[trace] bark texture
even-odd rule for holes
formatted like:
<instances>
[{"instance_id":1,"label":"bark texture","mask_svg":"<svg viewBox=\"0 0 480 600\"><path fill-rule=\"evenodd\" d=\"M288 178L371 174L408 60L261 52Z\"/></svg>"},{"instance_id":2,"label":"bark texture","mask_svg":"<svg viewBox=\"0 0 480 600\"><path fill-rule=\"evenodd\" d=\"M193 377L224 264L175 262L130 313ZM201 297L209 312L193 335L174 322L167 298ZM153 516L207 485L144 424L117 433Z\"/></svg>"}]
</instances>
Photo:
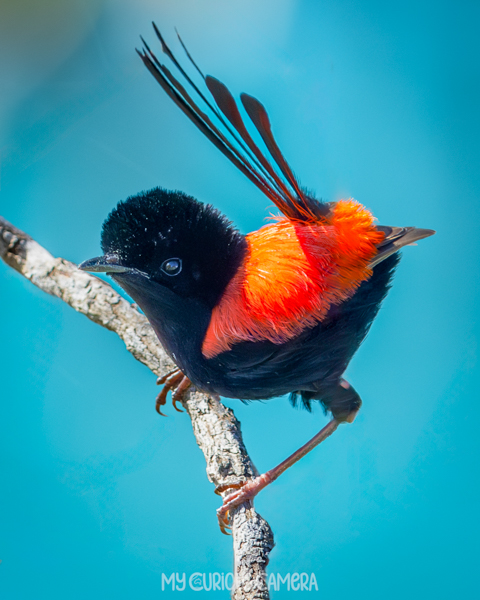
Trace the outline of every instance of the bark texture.
<instances>
[{"instance_id":1,"label":"bark texture","mask_svg":"<svg viewBox=\"0 0 480 600\"><path fill-rule=\"evenodd\" d=\"M56 258L29 236L0 217L0 257L7 264L29 280L40 289L59 298L93 321L114 332L123 340L129 352L158 376L162 376L172 370L175 366L163 349L146 318L138 309L123 298L107 283L96 277L77 269L76 265L61 258ZM191 419L195 438L205 457L208 477L221 495L227 487L255 477L257 472L244 446L239 423L233 412L222 404L219 399L190 388L186 394L183 404ZM272 532L267 522L256 512L251 503L247 502L234 511L232 522L234 552L234 585L232 596L235 600L267 599L269 595L266 580L266 569L269 554L274 545Z\"/></svg>"}]
</instances>

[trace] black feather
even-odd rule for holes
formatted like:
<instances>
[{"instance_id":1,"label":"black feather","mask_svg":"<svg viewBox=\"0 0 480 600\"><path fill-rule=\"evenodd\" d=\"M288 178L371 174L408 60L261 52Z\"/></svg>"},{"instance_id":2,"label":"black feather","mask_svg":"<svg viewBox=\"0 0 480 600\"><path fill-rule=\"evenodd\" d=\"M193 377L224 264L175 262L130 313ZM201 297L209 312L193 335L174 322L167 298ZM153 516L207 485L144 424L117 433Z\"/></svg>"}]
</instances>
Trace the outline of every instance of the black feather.
<instances>
[{"instance_id":1,"label":"black feather","mask_svg":"<svg viewBox=\"0 0 480 600\"><path fill-rule=\"evenodd\" d=\"M212 206L204 204L181 192L157 188L131 197L119 203L103 224L101 245L104 253L116 254L124 266L133 267L148 274L153 280L157 279L158 270L163 261L173 257L180 257L185 263L185 276L171 281L171 288L181 295L196 295L211 308L216 304L225 287L240 265L246 250L246 239L232 225L225 216Z\"/></svg>"}]
</instances>

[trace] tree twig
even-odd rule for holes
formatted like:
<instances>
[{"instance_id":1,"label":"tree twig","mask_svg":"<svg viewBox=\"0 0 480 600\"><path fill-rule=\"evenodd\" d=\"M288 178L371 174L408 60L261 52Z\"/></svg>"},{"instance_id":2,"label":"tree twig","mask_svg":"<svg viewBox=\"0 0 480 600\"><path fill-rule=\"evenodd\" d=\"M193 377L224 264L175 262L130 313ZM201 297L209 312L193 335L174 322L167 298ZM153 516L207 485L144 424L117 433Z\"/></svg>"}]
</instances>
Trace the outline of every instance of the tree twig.
<instances>
[{"instance_id":1,"label":"tree twig","mask_svg":"<svg viewBox=\"0 0 480 600\"><path fill-rule=\"evenodd\" d=\"M56 258L29 236L0 217L0 257L7 264L29 280L40 289L59 298L93 321L114 332L123 340L129 352L158 376L163 376L175 367L161 346L146 318L136 307L123 298L106 282L85 272L78 270L76 265L61 258ZM183 404L191 419L196 440L206 459L208 477L221 494L230 486L255 477L257 472L244 446L239 423L232 411L224 406L217 398L209 396L191 388L185 395ZM235 600L268 599L266 572L269 554L274 545L272 532L268 524L248 502L236 509L233 515L232 528L234 551L234 585L232 596Z\"/></svg>"}]
</instances>

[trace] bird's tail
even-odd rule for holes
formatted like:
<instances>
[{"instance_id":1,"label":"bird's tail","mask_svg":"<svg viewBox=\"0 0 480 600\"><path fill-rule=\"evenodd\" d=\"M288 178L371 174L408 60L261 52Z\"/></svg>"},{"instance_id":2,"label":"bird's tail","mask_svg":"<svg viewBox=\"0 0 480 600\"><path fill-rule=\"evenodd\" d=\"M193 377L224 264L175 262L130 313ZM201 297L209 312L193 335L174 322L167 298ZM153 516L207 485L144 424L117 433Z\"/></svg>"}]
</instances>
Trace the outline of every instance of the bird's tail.
<instances>
[{"instance_id":1,"label":"bird's tail","mask_svg":"<svg viewBox=\"0 0 480 600\"><path fill-rule=\"evenodd\" d=\"M435 231L430 229L423 229L412 227L403 227L377 226L376 228L385 233L385 238L381 243L377 245L378 252L369 264L369 268L373 268L378 264L405 246L415 243L417 241L435 234Z\"/></svg>"}]
</instances>

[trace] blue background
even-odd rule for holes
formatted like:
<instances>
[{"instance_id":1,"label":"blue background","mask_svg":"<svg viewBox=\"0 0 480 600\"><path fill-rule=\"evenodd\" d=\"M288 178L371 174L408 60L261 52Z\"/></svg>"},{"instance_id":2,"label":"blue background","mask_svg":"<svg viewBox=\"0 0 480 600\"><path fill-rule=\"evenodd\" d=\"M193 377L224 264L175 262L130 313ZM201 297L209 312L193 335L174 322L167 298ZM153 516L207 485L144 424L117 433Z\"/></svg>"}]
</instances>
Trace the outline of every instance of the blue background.
<instances>
[{"instance_id":1,"label":"blue background","mask_svg":"<svg viewBox=\"0 0 480 600\"><path fill-rule=\"evenodd\" d=\"M119 199L157 185L182 190L223 210L244 233L260 227L272 206L189 122L158 87L134 52L140 32L158 49L149 21L155 20L178 53L174 25L203 69L225 82L236 95L245 90L261 99L268 109L278 142L303 183L329 201L352 196L369 207L383 224L431 227L438 235L406 249L393 288L367 340L349 367L348 376L365 401L360 415L258 497L256 507L271 523L276 541L269 568L272 573L315 572L319 589L310 595L327 599L478 598L478 363L479 91L478 2L291 0L61 1L3 0L0 18L0 137L1 169L0 213L56 254L77 262L99 254L100 224ZM219 501L206 477L204 459L196 445L188 418L169 409L170 418L160 419L154 411L155 377L126 351L121 341L0 264L1 398L0 595L1 599L147 599L173 595L161 589L161 573L227 572L232 569L231 540L218 532L215 514ZM326 421L320 409L311 414L290 408L286 398L246 406L229 400L242 424L246 444L259 470L267 470L314 434ZM299 593L281 591L275 598L293 598ZM183 598L207 595L184 591Z\"/></svg>"}]
</instances>

